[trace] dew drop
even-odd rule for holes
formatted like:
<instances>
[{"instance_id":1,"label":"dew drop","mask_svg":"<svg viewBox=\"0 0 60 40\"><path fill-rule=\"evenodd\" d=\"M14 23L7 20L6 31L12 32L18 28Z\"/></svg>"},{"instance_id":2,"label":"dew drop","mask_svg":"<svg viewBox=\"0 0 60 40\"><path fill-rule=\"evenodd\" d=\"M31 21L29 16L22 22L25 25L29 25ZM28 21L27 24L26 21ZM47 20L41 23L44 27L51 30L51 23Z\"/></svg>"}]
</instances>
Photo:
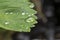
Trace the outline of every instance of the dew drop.
<instances>
[{"instance_id":1,"label":"dew drop","mask_svg":"<svg viewBox=\"0 0 60 40\"><path fill-rule=\"evenodd\" d=\"M34 4L32 4L28 7L33 8L34 6Z\"/></svg>"},{"instance_id":2,"label":"dew drop","mask_svg":"<svg viewBox=\"0 0 60 40\"><path fill-rule=\"evenodd\" d=\"M22 14L23 15L25 15L24 11Z\"/></svg>"},{"instance_id":3,"label":"dew drop","mask_svg":"<svg viewBox=\"0 0 60 40\"><path fill-rule=\"evenodd\" d=\"M25 21L29 22L33 22L34 21L33 18L29 18Z\"/></svg>"},{"instance_id":4,"label":"dew drop","mask_svg":"<svg viewBox=\"0 0 60 40\"><path fill-rule=\"evenodd\" d=\"M10 23L9 22L5 22L6 25Z\"/></svg>"}]
</instances>

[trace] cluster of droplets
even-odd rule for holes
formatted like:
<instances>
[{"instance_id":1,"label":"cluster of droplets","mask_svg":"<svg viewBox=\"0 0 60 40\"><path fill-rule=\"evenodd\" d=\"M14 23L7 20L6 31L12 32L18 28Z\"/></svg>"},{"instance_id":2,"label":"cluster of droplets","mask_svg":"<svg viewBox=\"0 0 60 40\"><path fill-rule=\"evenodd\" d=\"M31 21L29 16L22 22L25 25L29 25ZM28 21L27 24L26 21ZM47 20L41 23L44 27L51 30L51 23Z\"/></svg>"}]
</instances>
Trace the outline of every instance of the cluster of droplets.
<instances>
[{"instance_id":1,"label":"cluster of droplets","mask_svg":"<svg viewBox=\"0 0 60 40\"><path fill-rule=\"evenodd\" d=\"M30 13L22 12L22 14L23 16L27 14L28 14ZM31 15L27 15L30 16L31 16ZM33 15L35 14L31 14Z\"/></svg>"},{"instance_id":2,"label":"cluster of droplets","mask_svg":"<svg viewBox=\"0 0 60 40\"><path fill-rule=\"evenodd\" d=\"M7 11L5 14L13 14L13 12L8 13Z\"/></svg>"},{"instance_id":3,"label":"cluster of droplets","mask_svg":"<svg viewBox=\"0 0 60 40\"><path fill-rule=\"evenodd\" d=\"M35 15L33 13L32 15L27 15L30 17L25 21L29 23L29 22L33 22L34 20L35 19L29 16ZM23 17L25 14L29 14L24 12L22 13Z\"/></svg>"},{"instance_id":4,"label":"cluster of droplets","mask_svg":"<svg viewBox=\"0 0 60 40\"><path fill-rule=\"evenodd\" d=\"M33 18L29 18L26 20L26 22L32 22L34 21ZM13 12L11 12L9 13L7 12L7 13L5 13L7 15L7 14L13 14ZM25 14L29 14L24 12L22 13L23 17ZM6 25L9 24L9 22L5 22ZM28 16L31 16L31 15L28 15ZM33 15L33 14L32 14Z\"/></svg>"},{"instance_id":5,"label":"cluster of droplets","mask_svg":"<svg viewBox=\"0 0 60 40\"><path fill-rule=\"evenodd\" d=\"M7 13L9 12L4 13L7 15L9 14L13 14L13 12ZM5 24L6 25L7 25L11 22L6 21Z\"/></svg>"}]
</instances>

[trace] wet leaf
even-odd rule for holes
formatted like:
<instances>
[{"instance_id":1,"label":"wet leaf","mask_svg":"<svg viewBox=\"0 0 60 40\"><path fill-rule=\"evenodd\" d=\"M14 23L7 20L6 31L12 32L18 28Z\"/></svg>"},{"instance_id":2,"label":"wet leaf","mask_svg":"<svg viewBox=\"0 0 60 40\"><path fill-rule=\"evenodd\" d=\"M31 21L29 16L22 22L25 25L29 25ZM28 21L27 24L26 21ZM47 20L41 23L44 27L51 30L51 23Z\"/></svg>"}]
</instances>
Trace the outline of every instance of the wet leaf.
<instances>
[{"instance_id":1,"label":"wet leaf","mask_svg":"<svg viewBox=\"0 0 60 40\"><path fill-rule=\"evenodd\" d=\"M32 9L34 6L31 2L28 1L30 0L0 0L0 27L7 30L17 31L22 32L30 32L30 28L33 27L34 24L37 23L36 20L36 15L35 17L36 11Z\"/></svg>"}]
</instances>

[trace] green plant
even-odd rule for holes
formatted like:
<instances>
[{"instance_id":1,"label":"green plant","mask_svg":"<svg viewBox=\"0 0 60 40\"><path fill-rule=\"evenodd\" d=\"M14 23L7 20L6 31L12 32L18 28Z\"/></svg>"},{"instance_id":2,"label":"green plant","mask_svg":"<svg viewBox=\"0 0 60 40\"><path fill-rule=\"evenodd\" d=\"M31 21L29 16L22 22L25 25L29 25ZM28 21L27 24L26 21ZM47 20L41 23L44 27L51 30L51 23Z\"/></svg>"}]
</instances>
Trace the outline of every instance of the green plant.
<instances>
[{"instance_id":1,"label":"green plant","mask_svg":"<svg viewBox=\"0 0 60 40\"><path fill-rule=\"evenodd\" d=\"M0 0L0 28L2 28L8 30L16 31L23 32L30 32L30 28L35 26L33 25L38 22L35 20L37 19L36 15L35 17L36 11L32 9L34 6L34 4L30 2L28 1L30 0Z\"/></svg>"}]
</instances>

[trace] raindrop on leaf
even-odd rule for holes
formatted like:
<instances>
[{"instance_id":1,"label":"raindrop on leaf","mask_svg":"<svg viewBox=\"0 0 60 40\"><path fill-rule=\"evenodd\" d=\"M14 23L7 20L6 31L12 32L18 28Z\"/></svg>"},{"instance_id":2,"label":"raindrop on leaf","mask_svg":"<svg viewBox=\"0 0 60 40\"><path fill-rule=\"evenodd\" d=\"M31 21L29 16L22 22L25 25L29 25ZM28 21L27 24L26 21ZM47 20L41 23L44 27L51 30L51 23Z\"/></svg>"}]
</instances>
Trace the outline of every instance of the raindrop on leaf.
<instances>
[{"instance_id":1,"label":"raindrop on leaf","mask_svg":"<svg viewBox=\"0 0 60 40\"><path fill-rule=\"evenodd\" d=\"M25 15L24 11L22 14L23 15Z\"/></svg>"},{"instance_id":2,"label":"raindrop on leaf","mask_svg":"<svg viewBox=\"0 0 60 40\"><path fill-rule=\"evenodd\" d=\"M35 20L33 18L29 18L25 21L29 22L33 22Z\"/></svg>"},{"instance_id":3,"label":"raindrop on leaf","mask_svg":"<svg viewBox=\"0 0 60 40\"><path fill-rule=\"evenodd\" d=\"M28 7L33 8L34 6L34 4L32 4Z\"/></svg>"},{"instance_id":4,"label":"raindrop on leaf","mask_svg":"<svg viewBox=\"0 0 60 40\"><path fill-rule=\"evenodd\" d=\"M5 22L6 25L10 23L9 22Z\"/></svg>"}]
</instances>

